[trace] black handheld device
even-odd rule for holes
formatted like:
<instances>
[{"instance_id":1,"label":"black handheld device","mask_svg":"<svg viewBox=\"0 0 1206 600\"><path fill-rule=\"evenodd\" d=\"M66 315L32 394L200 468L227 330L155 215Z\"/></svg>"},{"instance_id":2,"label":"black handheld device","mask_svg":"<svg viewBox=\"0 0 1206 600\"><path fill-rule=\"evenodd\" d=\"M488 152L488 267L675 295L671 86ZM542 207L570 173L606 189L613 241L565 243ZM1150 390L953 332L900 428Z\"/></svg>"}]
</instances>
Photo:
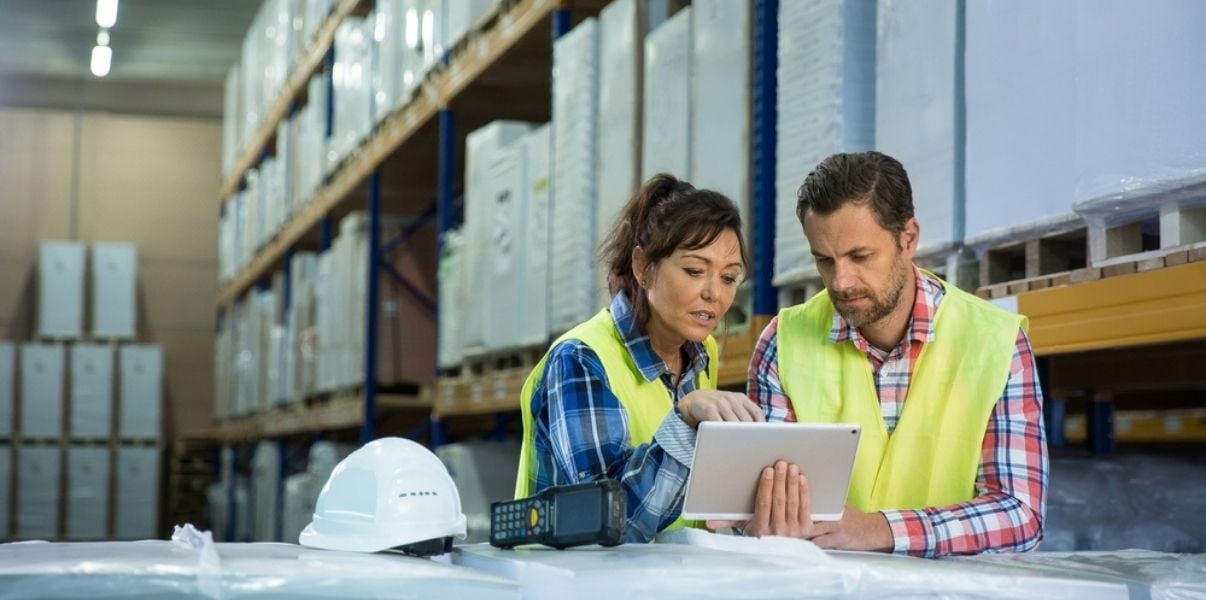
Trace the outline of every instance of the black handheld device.
<instances>
[{"instance_id":1,"label":"black handheld device","mask_svg":"<svg viewBox=\"0 0 1206 600\"><path fill-rule=\"evenodd\" d=\"M502 548L510 548L520 545L537 543L560 549L576 546L595 544L613 546L622 543L626 529L626 495L618 482L609 478L588 483L548 487L530 498L491 503L490 545Z\"/></svg>"}]
</instances>

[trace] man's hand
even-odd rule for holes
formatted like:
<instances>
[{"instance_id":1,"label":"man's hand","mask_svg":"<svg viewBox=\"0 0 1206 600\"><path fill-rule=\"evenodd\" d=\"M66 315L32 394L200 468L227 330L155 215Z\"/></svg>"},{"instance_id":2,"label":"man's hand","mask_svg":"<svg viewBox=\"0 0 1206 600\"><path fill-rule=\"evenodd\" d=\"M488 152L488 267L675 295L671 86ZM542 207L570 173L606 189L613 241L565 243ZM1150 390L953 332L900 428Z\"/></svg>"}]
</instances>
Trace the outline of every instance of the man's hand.
<instances>
[{"instance_id":1,"label":"man's hand","mask_svg":"<svg viewBox=\"0 0 1206 600\"><path fill-rule=\"evenodd\" d=\"M765 420L761 408L744 394L714 390L696 390L682 398L677 404L682 420L694 429L702 421L731 421L760 422Z\"/></svg>"},{"instance_id":2,"label":"man's hand","mask_svg":"<svg viewBox=\"0 0 1206 600\"><path fill-rule=\"evenodd\" d=\"M777 461L773 467L766 467L762 470L756 495L754 517L748 521L708 521L707 526L712 529L728 527L743 527L747 536L761 537L767 535L804 538L808 539L813 531L810 513L810 497L807 483L795 464L789 464L784 461Z\"/></svg>"},{"instance_id":3,"label":"man's hand","mask_svg":"<svg viewBox=\"0 0 1206 600\"><path fill-rule=\"evenodd\" d=\"M822 548L830 549L892 552L894 548L894 538L889 524L885 516L879 512L862 512L847 503L840 521L829 522L813 522L809 539Z\"/></svg>"},{"instance_id":4,"label":"man's hand","mask_svg":"<svg viewBox=\"0 0 1206 600\"><path fill-rule=\"evenodd\" d=\"M778 461L774 466L763 468L756 496L754 517L748 521L708 521L707 526L712 529L727 527L744 527L746 535L759 537L769 535L809 539L822 548L832 549L891 552L894 548L894 538L886 518L879 512L863 513L847 503L841 520L834 522L813 522L811 518L809 488L805 477L800 474L796 465Z\"/></svg>"}]
</instances>

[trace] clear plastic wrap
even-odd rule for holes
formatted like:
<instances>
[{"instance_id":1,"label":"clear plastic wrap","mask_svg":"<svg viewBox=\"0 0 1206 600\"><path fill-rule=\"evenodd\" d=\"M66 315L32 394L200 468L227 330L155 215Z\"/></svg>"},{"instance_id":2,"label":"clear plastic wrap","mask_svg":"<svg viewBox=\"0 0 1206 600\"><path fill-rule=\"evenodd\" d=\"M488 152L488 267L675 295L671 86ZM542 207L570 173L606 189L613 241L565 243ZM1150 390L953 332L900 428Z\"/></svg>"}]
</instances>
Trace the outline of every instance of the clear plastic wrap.
<instances>
[{"instance_id":1,"label":"clear plastic wrap","mask_svg":"<svg viewBox=\"0 0 1206 600\"><path fill-rule=\"evenodd\" d=\"M1052 459L1044 536L1040 550L1049 551L1143 549L1170 552L1206 552L1206 504L1201 493L1206 482L1206 466L1188 459L1134 453L1101 459L1082 457L1061 457Z\"/></svg>"},{"instance_id":2,"label":"clear plastic wrap","mask_svg":"<svg viewBox=\"0 0 1206 600\"><path fill-rule=\"evenodd\" d=\"M508 580L429 560L387 553L369 554L316 550L289 544L214 544L207 533L183 535L178 532L176 541L80 543L25 543L0 545L0 599L87 597L94 598L172 597L187 598L298 597L315 598L519 598L516 584Z\"/></svg>"}]
</instances>

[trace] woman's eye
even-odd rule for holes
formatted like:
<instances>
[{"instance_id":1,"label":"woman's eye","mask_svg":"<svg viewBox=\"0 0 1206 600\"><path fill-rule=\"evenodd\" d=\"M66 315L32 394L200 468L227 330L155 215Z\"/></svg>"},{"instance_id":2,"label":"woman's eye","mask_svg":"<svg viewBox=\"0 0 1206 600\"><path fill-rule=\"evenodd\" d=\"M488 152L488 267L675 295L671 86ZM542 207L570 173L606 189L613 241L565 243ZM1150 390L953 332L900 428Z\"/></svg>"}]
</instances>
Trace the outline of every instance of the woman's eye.
<instances>
[{"instance_id":1,"label":"woman's eye","mask_svg":"<svg viewBox=\"0 0 1206 600\"><path fill-rule=\"evenodd\" d=\"M722 279L728 284L732 285L736 285L738 281L738 278L733 276L724 276Z\"/></svg>"},{"instance_id":2,"label":"woman's eye","mask_svg":"<svg viewBox=\"0 0 1206 600\"><path fill-rule=\"evenodd\" d=\"M693 277L697 277L702 275L702 270L699 269L687 268L683 270L689 275Z\"/></svg>"}]
</instances>

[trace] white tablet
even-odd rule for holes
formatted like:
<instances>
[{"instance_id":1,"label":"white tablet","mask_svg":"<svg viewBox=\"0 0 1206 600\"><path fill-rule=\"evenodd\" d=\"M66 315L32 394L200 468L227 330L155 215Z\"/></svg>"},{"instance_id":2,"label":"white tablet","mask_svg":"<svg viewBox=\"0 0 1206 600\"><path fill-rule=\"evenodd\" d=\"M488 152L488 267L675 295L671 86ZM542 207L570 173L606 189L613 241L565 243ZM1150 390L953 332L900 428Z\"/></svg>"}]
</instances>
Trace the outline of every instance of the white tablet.
<instances>
[{"instance_id":1,"label":"white tablet","mask_svg":"<svg viewBox=\"0 0 1206 600\"><path fill-rule=\"evenodd\" d=\"M835 521L840 519L844 510L852 468L858 446L861 428L858 424L818 424L705 421L699 425L692 469L688 481L683 513L685 519L744 520L753 517L755 497L761 470L779 460L795 463L808 480L812 517L814 521Z\"/></svg>"}]
</instances>

